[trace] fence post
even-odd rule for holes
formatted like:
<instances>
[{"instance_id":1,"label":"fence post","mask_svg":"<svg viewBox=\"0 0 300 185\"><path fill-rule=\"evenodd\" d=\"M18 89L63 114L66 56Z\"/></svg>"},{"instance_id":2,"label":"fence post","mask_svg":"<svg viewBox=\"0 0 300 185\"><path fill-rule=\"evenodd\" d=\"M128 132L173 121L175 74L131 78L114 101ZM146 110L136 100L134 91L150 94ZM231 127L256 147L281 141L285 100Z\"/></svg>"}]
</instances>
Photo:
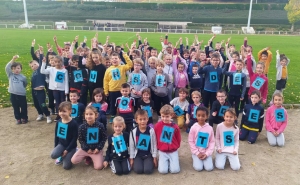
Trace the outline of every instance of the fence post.
<instances>
[{"instance_id":1,"label":"fence post","mask_svg":"<svg viewBox=\"0 0 300 185\"><path fill-rule=\"evenodd\" d=\"M274 31L272 31L272 36L274 33Z\"/></svg>"},{"instance_id":2,"label":"fence post","mask_svg":"<svg viewBox=\"0 0 300 185\"><path fill-rule=\"evenodd\" d=\"M89 29L90 31L90 26Z\"/></svg>"}]
</instances>

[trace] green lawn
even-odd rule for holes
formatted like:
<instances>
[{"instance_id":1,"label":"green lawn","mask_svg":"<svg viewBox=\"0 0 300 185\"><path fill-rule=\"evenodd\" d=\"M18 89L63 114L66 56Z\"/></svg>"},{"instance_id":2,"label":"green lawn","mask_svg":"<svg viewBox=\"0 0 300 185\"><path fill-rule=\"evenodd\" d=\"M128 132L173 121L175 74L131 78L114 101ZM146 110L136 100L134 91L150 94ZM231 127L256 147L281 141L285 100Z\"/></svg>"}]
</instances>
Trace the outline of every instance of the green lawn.
<instances>
[{"instance_id":1,"label":"green lawn","mask_svg":"<svg viewBox=\"0 0 300 185\"><path fill-rule=\"evenodd\" d=\"M3 69L0 73L0 105L1 107L9 105L9 93L7 92L8 82L4 69L7 62L10 61L13 55L17 54L21 57L17 60L23 64L23 72L28 78L29 82L32 70L28 67L28 63L31 59L30 53L31 41L36 38L36 43L45 46L47 42L54 44L52 37L56 34L59 42L62 46L64 41L72 41L76 35L80 36L79 41L82 41L85 35L89 40L94 36L95 32L91 31L70 31L48 30L31 30L9 29L0 29L0 39L1 43L0 50L1 65ZM296 71L300 68L300 64L296 62L298 58L299 52L297 39L299 38L295 36L280 36L258 35L248 35L249 44L253 46L254 50L254 55L257 59L257 52L261 49L270 46L273 53L273 60L271 64L269 75L269 100L275 88L276 78L275 79L276 74L275 61L276 50L279 49L281 53L285 53L291 60L289 67L289 77L286 90L284 93L285 97L285 103L299 103L300 91L299 83L300 79ZM99 42L104 42L107 35L111 37L111 42L115 42L117 45L121 44L130 43L136 38L135 33L119 32L99 32ZM142 38L147 37L151 45L161 50L159 39L162 34L158 33L141 33ZM244 35L218 35L215 41L220 41L229 37L231 37L231 43L236 45L238 47L243 44ZM179 37L188 37L192 42L194 35L192 34L169 34L169 40L174 43L175 43ZM198 35L200 40L207 41L212 35ZM29 102L33 101L29 90L30 85L29 83L27 97ZM91 44L88 41L88 46Z\"/></svg>"}]
</instances>

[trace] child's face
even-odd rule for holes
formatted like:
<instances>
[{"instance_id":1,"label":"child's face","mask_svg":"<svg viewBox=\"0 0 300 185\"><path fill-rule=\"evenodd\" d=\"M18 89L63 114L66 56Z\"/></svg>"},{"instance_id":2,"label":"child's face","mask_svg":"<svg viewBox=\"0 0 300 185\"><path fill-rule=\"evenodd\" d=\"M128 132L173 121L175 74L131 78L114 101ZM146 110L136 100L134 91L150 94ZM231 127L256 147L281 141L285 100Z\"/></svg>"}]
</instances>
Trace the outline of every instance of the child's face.
<instances>
[{"instance_id":1,"label":"child's face","mask_svg":"<svg viewBox=\"0 0 300 185\"><path fill-rule=\"evenodd\" d=\"M252 48L250 47L246 47L246 52L245 50L246 57L249 53L252 54Z\"/></svg>"},{"instance_id":2,"label":"child's face","mask_svg":"<svg viewBox=\"0 0 300 185\"><path fill-rule=\"evenodd\" d=\"M221 104L225 103L225 101L227 97L224 93L217 93L217 99Z\"/></svg>"},{"instance_id":3,"label":"child's face","mask_svg":"<svg viewBox=\"0 0 300 185\"><path fill-rule=\"evenodd\" d=\"M218 58L211 58L211 64L215 67L217 67L219 63L220 59Z\"/></svg>"},{"instance_id":4,"label":"child's face","mask_svg":"<svg viewBox=\"0 0 300 185\"><path fill-rule=\"evenodd\" d=\"M131 54L132 58L133 59L137 58L137 54L135 53L133 53Z\"/></svg>"},{"instance_id":5,"label":"child's face","mask_svg":"<svg viewBox=\"0 0 300 185\"><path fill-rule=\"evenodd\" d=\"M79 98L79 96L75 93L70 93L69 97L72 104L77 103L77 102Z\"/></svg>"},{"instance_id":6,"label":"child's face","mask_svg":"<svg viewBox=\"0 0 300 185\"><path fill-rule=\"evenodd\" d=\"M20 65L17 66L13 68L12 67L12 72L15 74L20 74L22 70Z\"/></svg>"},{"instance_id":7,"label":"child's face","mask_svg":"<svg viewBox=\"0 0 300 185\"><path fill-rule=\"evenodd\" d=\"M171 121L172 115L170 114L161 114L161 120L165 123L171 123Z\"/></svg>"},{"instance_id":8,"label":"child's face","mask_svg":"<svg viewBox=\"0 0 300 185\"><path fill-rule=\"evenodd\" d=\"M135 64L134 62L134 70L135 72L139 72L142 67L141 64L140 64L136 62Z\"/></svg>"},{"instance_id":9,"label":"child's face","mask_svg":"<svg viewBox=\"0 0 300 185\"><path fill-rule=\"evenodd\" d=\"M235 54L233 54L232 57L234 61L236 61L240 58Z\"/></svg>"},{"instance_id":10,"label":"child's face","mask_svg":"<svg viewBox=\"0 0 300 185\"><path fill-rule=\"evenodd\" d=\"M130 88L121 88L121 92L122 96L128 97L130 92Z\"/></svg>"},{"instance_id":11,"label":"child's face","mask_svg":"<svg viewBox=\"0 0 300 185\"><path fill-rule=\"evenodd\" d=\"M251 101L253 105L257 104L260 100L260 97L256 94L252 94L254 95L251 95L250 99L251 97Z\"/></svg>"},{"instance_id":12,"label":"child's face","mask_svg":"<svg viewBox=\"0 0 300 185\"><path fill-rule=\"evenodd\" d=\"M99 54L92 54L92 59L95 64L99 64L100 62L100 58Z\"/></svg>"},{"instance_id":13,"label":"child's face","mask_svg":"<svg viewBox=\"0 0 300 185\"><path fill-rule=\"evenodd\" d=\"M124 128L124 123L118 122L114 122L113 125L113 129L115 134L120 135L122 132Z\"/></svg>"},{"instance_id":14,"label":"child's face","mask_svg":"<svg viewBox=\"0 0 300 185\"><path fill-rule=\"evenodd\" d=\"M221 44L220 43L216 43L215 47L218 51L221 47Z\"/></svg>"},{"instance_id":15,"label":"child's face","mask_svg":"<svg viewBox=\"0 0 300 185\"><path fill-rule=\"evenodd\" d=\"M62 66L61 61L57 59L54 59L54 66L57 68L61 68Z\"/></svg>"},{"instance_id":16,"label":"child's face","mask_svg":"<svg viewBox=\"0 0 300 185\"><path fill-rule=\"evenodd\" d=\"M179 92L179 99L181 100L185 100L187 96L188 95L184 92Z\"/></svg>"},{"instance_id":17,"label":"child's face","mask_svg":"<svg viewBox=\"0 0 300 185\"><path fill-rule=\"evenodd\" d=\"M157 50L151 50L151 57L157 57Z\"/></svg>"},{"instance_id":18,"label":"child's face","mask_svg":"<svg viewBox=\"0 0 300 185\"><path fill-rule=\"evenodd\" d=\"M185 67L181 64L178 65L178 70L179 72L183 72L184 68Z\"/></svg>"},{"instance_id":19,"label":"child's face","mask_svg":"<svg viewBox=\"0 0 300 185\"><path fill-rule=\"evenodd\" d=\"M164 67L160 65L159 65L157 66L156 67L157 73L163 73L163 69Z\"/></svg>"},{"instance_id":20,"label":"child's face","mask_svg":"<svg viewBox=\"0 0 300 185\"><path fill-rule=\"evenodd\" d=\"M196 54L196 52L194 51L192 51L190 55L192 59Z\"/></svg>"},{"instance_id":21,"label":"child's face","mask_svg":"<svg viewBox=\"0 0 300 185\"><path fill-rule=\"evenodd\" d=\"M236 118L234 115L229 112L226 112L224 116L224 125L228 127L234 126L233 125Z\"/></svg>"},{"instance_id":22,"label":"child's face","mask_svg":"<svg viewBox=\"0 0 300 185\"><path fill-rule=\"evenodd\" d=\"M167 47L166 50L167 53L170 54L172 53L172 48L171 47Z\"/></svg>"},{"instance_id":23,"label":"child's face","mask_svg":"<svg viewBox=\"0 0 300 185\"><path fill-rule=\"evenodd\" d=\"M198 67L193 67L192 70L193 74L197 74L198 72Z\"/></svg>"},{"instance_id":24,"label":"child's face","mask_svg":"<svg viewBox=\"0 0 300 185\"><path fill-rule=\"evenodd\" d=\"M234 52L235 50L235 45L234 47L233 45L229 47L230 52Z\"/></svg>"},{"instance_id":25,"label":"child's face","mask_svg":"<svg viewBox=\"0 0 300 185\"><path fill-rule=\"evenodd\" d=\"M267 60L268 56L264 54L261 55L261 60L263 61Z\"/></svg>"},{"instance_id":26,"label":"child's face","mask_svg":"<svg viewBox=\"0 0 300 185\"><path fill-rule=\"evenodd\" d=\"M105 64L106 68L109 68L111 66L111 62L110 59L108 60L106 60Z\"/></svg>"},{"instance_id":27,"label":"child's face","mask_svg":"<svg viewBox=\"0 0 300 185\"><path fill-rule=\"evenodd\" d=\"M192 95L192 99L195 104L199 103L201 98L200 96L196 95Z\"/></svg>"},{"instance_id":28,"label":"child's face","mask_svg":"<svg viewBox=\"0 0 300 185\"><path fill-rule=\"evenodd\" d=\"M204 53L200 53L200 60L202 61L206 59L206 54Z\"/></svg>"},{"instance_id":29,"label":"child's face","mask_svg":"<svg viewBox=\"0 0 300 185\"><path fill-rule=\"evenodd\" d=\"M283 98L279 96L274 96L273 101L274 105L278 107L282 106L283 102Z\"/></svg>"},{"instance_id":30,"label":"child's face","mask_svg":"<svg viewBox=\"0 0 300 185\"><path fill-rule=\"evenodd\" d=\"M84 50L84 54L85 56L89 55L89 52L91 52L87 49Z\"/></svg>"},{"instance_id":31,"label":"child's face","mask_svg":"<svg viewBox=\"0 0 300 185\"><path fill-rule=\"evenodd\" d=\"M69 118L71 114L71 110L69 110L65 108L64 108L60 110L59 111L59 116L63 119L68 119Z\"/></svg>"},{"instance_id":32,"label":"child's face","mask_svg":"<svg viewBox=\"0 0 300 185\"><path fill-rule=\"evenodd\" d=\"M113 66L118 66L120 62L120 58L117 56L111 56L111 62Z\"/></svg>"},{"instance_id":33,"label":"child's face","mask_svg":"<svg viewBox=\"0 0 300 185\"><path fill-rule=\"evenodd\" d=\"M88 124L93 124L98 116L94 111L90 109L86 109L85 112L85 120L86 120Z\"/></svg>"},{"instance_id":34,"label":"child's face","mask_svg":"<svg viewBox=\"0 0 300 185\"><path fill-rule=\"evenodd\" d=\"M72 60L71 66L72 65L74 67L78 68L78 61L76 60Z\"/></svg>"},{"instance_id":35,"label":"child's face","mask_svg":"<svg viewBox=\"0 0 300 185\"><path fill-rule=\"evenodd\" d=\"M200 125L204 125L206 120L207 120L208 116L205 111L199 110L201 111L197 111L196 116L197 120Z\"/></svg>"},{"instance_id":36,"label":"child's face","mask_svg":"<svg viewBox=\"0 0 300 185\"><path fill-rule=\"evenodd\" d=\"M262 74L264 72L264 68L263 65L259 64L256 66L256 71L258 74Z\"/></svg>"},{"instance_id":37,"label":"child's face","mask_svg":"<svg viewBox=\"0 0 300 185\"><path fill-rule=\"evenodd\" d=\"M288 60L284 59L280 61L281 66L286 66L287 62L287 61Z\"/></svg>"},{"instance_id":38,"label":"child's face","mask_svg":"<svg viewBox=\"0 0 300 185\"><path fill-rule=\"evenodd\" d=\"M190 54L188 53L184 53L183 56L185 59L189 58Z\"/></svg>"},{"instance_id":39,"label":"child's face","mask_svg":"<svg viewBox=\"0 0 300 185\"><path fill-rule=\"evenodd\" d=\"M155 62L156 61L152 60L148 62L149 66L153 69L157 67L155 67Z\"/></svg>"},{"instance_id":40,"label":"child's face","mask_svg":"<svg viewBox=\"0 0 300 185\"><path fill-rule=\"evenodd\" d=\"M65 51L69 51L70 49L70 45L65 45L64 48Z\"/></svg>"},{"instance_id":41,"label":"child's face","mask_svg":"<svg viewBox=\"0 0 300 185\"><path fill-rule=\"evenodd\" d=\"M150 98L150 94L146 92L142 94L143 100L149 100Z\"/></svg>"},{"instance_id":42,"label":"child's face","mask_svg":"<svg viewBox=\"0 0 300 185\"><path fill-rule=\"evenodd\" d=\"M37 62L33 62L29 64L32 70L34 71L38 69L39 67L39 63Z\"/></svg>"},{"instance_id":43,"label":"child's face","mask_svg":"<svg viewBox=\"0 0 300 185\"><path fill-rule=\"evenodd\" d=\"M136 119L135 120L141 130L141 127L143 129L147 127L148 117L145 115L138 115Z\"/></svg>"},{"instance_id":44,"label":"child's face","mask_svg":"<svg viewBox=\"0 0 300 185\"><path fill-rule=\"evenodd\" d=\"M243 68L243 63L239 62L235 62L237 63L234 65L236 65L236 69L239 71L241 71Z\"/></svg>"},{"instance_id":45,"label":"child's face","mask_svg":"<svg viewBox=\"0 0 300 185\"><path fill-rule=\"evenodd\" d=\"M164 58L164 62L168 65L171 65L172 63L172 57L171 56L167 56Z\"/></svg>"},{"instance_id":46,"label":"child's face","mask_svg":"<svg viewBox=\"0 0 300 185\"><path fill-rule=\"evenodd\" d=\"M225 52L225 48L221 48L220 50L223 54Z\"/></svg>"},{"instance_id":47,"label":"child's face","mask_svg":"<svg viewBox=\"0 0 300 185\"><path fill-rule=\"evenodd\" d=\"M99 93L95 95L94 98L96 103L97 103L101 102L102 98L103 98L101 93Z\"/></svg>"}]
</instances>

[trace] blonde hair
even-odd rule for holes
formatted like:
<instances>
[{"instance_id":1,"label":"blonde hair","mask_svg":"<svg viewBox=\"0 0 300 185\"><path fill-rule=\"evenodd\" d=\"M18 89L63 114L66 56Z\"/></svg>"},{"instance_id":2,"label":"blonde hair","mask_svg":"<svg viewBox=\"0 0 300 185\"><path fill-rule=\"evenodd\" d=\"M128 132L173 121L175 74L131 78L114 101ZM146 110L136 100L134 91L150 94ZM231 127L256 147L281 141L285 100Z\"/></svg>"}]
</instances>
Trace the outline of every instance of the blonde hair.
<instances>
[{"instance_id":1,"label":"blonde hair","mask_svg":"<svg viewBox=\"0 0 300 185\"><path fill-rule=\"evenodd\" d=\"M192 98L193 96L194 95L198 95L201 99L201 93L198 91L193 91L191 95Z\"/></svg>"},{"instance_id":2,"label":"blonde hair","mask_svg":"<svg viewBox=\"0 0 300 185\"><path fill-rule=\"evenodd\" d=\"M91 70L92 69L94 68L95 64L93 60L92 59L92 55L95 54L93 55L97 54L99 56L99 60L101 64L102 62L102 56L100 51L96 49L96 50L91 51L88 56L87 59L86 63L86 67Z\"/></svg>"},{"instance_id":3,"label":"blonde hair","mask_svg":"<svg viewBox=\"0 0 300 185\"><path fill-rule=\"evenodd\" d=\"M169 115L173 115L174 114L174 110L173 110L172 106L168 105L164 105L160 110L160 114Z\"/></svg>"},{"instance_id":4,"label":"blonde hair","mask_svg":"<svg viewBox=\"0 0 300 185\"><path fill-rule=\"evenodd\" d=\"M155 65L158 59L155 57L151 57L148 59L148 63L154 61L155 63Z\"/></svg>"},{"instance_id":5,"label":"blonde hair","mask_svg":"<svg viewBox=\"0 0 300 185\"><path fill-rule=\"evenodd\" d=\"M140 66L144 66L144 63L141 58L137 58L133 60L133 63L136 63L142 65Z\"/></svg>"},{"instance_id":6,"label":"blonde hair","mask_svg":"<svg viewBox=\"0 0 300 185\"><path fill-rule=\"evenodd\" d=\"M123 126L125 130L126 126L124 118L120 116L116 116L113 120L112 124L112 128L116 123L121 123Z\"/></svg>"},{"instance_id":7,"label":"blonde hair","mask_svg":"<svg viewBox=\"0 0 300 185\"><path fill-rule=\"evenodd\" d=\"M156 62L156 66L155 64L156 68L158 66L165 67L165 62L160 59L159 58Z\"/></svg>"}]
</instances>

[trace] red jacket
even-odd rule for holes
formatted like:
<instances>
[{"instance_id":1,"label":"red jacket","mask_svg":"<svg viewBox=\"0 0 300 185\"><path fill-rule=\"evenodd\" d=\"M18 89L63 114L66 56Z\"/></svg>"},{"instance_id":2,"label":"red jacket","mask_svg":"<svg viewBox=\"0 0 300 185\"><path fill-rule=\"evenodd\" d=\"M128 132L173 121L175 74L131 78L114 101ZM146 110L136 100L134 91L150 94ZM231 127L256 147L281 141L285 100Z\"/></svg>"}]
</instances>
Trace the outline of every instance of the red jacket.
<instances>
[{"instance_id":1,"label":"red jacket","mask_svg":"<svg viewBox=\"0 0 300 185\"><path fill-rule=\"evenodd\" d=\"M262 100L265 102L267 100L268 88L268 79L264 74L260 75L257 75L259 74L253 72L252 67L252 60L250 55L248 55L247 58L247 69L249 73L250 81L250 88L248 93L249 97L254 90L259 90L261 92ZM259 88L255 88L254 81L256 81L258 77L264 80L264 82L262 86L258 89Z\"/></svg>"},{"instance_id":2,"label":"red jacket","mask_svg":"<svg viewBox=\"0 0 300 185\"><path fill-rule=\"evenodd\" d=\"M165 123L161 121L157 122L154 128L157 140L157 147L159 151L170 153L176 151L180 146L181 139L180 130L178 126L174 123Z\"/></svg>"}]
</instances>

